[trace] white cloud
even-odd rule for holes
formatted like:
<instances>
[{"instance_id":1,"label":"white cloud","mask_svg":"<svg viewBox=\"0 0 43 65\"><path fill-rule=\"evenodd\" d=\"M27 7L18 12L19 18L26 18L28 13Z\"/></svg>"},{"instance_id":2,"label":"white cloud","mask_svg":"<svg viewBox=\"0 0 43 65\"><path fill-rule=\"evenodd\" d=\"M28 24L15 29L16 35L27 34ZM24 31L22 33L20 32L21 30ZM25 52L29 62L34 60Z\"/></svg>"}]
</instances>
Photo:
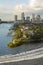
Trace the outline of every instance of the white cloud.
<instances>
[{"instance_id":1,"label":"white cloud","mask_svg":"<svg viewBox=\"0 0 43 65\"><path fill-rule=\"evenodd\" d=\"M12 13L13 12L13 8L7 6L1 5L0 6L0 12L5 13Z\"/></svg>"},{"instance_id":2,"label":"white cloud","mask_svg":"<svg viewBox=\"0 0 43 65\"><path fill-rule=\"evenodd\" d=\"M43 0L31 0L30 3L31 3L30 6L36 9L42 9L43 7Z\"/></svg>"},{"instance_id":3,"label":"white cloud","mask_svg":"<svg viewBox=\"0 0 43 65\"><path fill-rule=\"evenodd\" d=\"M32 7L34 7L32 8L36 11L39 11L43 9L43 0L30 0L34 2L31 2L32 6L30 5Z\"/></svg>"},{"instance_id":4,"label":"white cloud","mask_svg":"<svg viewBox=\"0 0 43 65\"><path fill-rule=\"evenodd\" d=\"M0 17L3 17L3 20L7 19L5 20L11 20L15 17L12 17L16 14L20 15L22 13L20 12L25 12L26 15L31 15L32 13L39 14L43 16L43 0L30 0L28 4L24 3L26 4L21 4L17 5L13 8L9 7L11 6L6 5L6 6L2 4L0 4Z\"/></svg>"},{"instance_id":5,"label":"white cloud","mask_svg":"<svg viewBox=\"0 0 43 65\"><path fill-rule=\"evenodd\" d=\"M13 10L14 12L13 8L6 6L5 6L1 4L0 5L0 18L3 20L13 20L14 16L13 18L14 14L14 13Z\"/></svg>"},{"instance_id":6,"label":"white cloud","mask_svg":"<svg viewBox=\"0 0 43 65\"><path fill-rule=\"evenodd\" d=\"M39 14L41 14L42 16L43 12L42 14L43 6L43 0L30 0L30 3L26 5L27 4L22 4L15 6L14 11L15 14L18 14L24 11L25 13L30 14L34 13Z\"/></svg>"}]
</instances>

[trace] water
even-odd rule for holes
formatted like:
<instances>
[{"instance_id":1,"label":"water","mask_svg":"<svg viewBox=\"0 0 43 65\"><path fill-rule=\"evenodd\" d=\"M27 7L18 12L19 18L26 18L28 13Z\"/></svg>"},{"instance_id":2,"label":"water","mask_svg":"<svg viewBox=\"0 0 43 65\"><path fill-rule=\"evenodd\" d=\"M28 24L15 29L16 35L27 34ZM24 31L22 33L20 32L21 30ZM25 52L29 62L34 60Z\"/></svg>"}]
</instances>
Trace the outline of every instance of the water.
<instances>
[{"instance_id":1,"label":"water","mask_svg":"<svg viewBox=\"0 0 43 65\"><path fill-rule=\"evenodd\" d=\"M4 55L15 54L20 53L26 51L24 52L29 51L30 51L30 50L38 48L43 47L43 43L34 44L24 45L20 46L16 48L11 48L7 46L7 43L12 40L12 36L7 36L7 35L9 31L9 28L14 24L7 24L3 23L5 24L0 24L0 56Z\"/></svg>"},{"instance_id":2,"label":"water","mask_svg":"<svg viewBox=\"0 0 43 65\"><path fill-rule=\"evenodd\" d=\"M0 55L8 54L11 53L12 50L7 46L7 43L12 40L12 36L7 36L7 35L9 31L9 28L13 25L11 24L0 24Z\"/></svg>"}]
</instances>

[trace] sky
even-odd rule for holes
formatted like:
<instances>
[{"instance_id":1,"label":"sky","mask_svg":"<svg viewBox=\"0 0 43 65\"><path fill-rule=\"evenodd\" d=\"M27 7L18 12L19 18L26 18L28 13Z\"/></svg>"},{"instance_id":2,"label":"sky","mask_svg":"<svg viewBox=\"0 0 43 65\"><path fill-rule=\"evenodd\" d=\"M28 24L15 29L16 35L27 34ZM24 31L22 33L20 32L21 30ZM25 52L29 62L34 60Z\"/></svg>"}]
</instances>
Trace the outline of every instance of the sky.
<instances>
[{"instance_id":1,"label":"sky","mask_svg":"<svg viewBox=\"0 0 43 65\"><path fill-rule=\"evenodd\" d=\"M22 12L24 12L26 17L27 15L31 16L34 12L35 15L39 15L37 14L41 15L42 19L43 17L43 0L0 0L0 17L1 19L7 21L5 20L10 21L14 20L14 15L18 15L18 18L20 18Z\"/></svg>"}]
</instances>

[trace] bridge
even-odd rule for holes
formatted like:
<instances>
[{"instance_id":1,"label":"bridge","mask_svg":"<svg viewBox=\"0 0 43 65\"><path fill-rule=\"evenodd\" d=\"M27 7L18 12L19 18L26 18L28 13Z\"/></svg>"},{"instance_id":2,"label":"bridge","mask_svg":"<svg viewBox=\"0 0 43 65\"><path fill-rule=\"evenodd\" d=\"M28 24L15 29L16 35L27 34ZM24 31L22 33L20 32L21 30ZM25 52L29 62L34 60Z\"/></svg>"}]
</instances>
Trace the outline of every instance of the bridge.
<instances>
[{"instance_id":1,"label":"bridge","mask_svg":"<svg viewBox=\"0 0 43 65\"><path fill-rule=\"evenodd\" d=\"M43 47L42 48L38 48L39 49L31 50L31 51L26 51L26 52L23 52L15 55L11 55L10 53L9 55L0 56L0 65L3 65L3 64L6 65L7 64L7 65L11 65L12 64L12 65L24 65L25 64L25 65L31 65L32 64L32 65L35 65L35 63L38 65L43 65ZM39 64L37 64L39 62ZM36 60L36 59L38 59ZM29 63L31 63L29 64ZM39 61L40 60L40 61ZM13 63L13 64L12 63Z\"/></svg>"}]
</instances>

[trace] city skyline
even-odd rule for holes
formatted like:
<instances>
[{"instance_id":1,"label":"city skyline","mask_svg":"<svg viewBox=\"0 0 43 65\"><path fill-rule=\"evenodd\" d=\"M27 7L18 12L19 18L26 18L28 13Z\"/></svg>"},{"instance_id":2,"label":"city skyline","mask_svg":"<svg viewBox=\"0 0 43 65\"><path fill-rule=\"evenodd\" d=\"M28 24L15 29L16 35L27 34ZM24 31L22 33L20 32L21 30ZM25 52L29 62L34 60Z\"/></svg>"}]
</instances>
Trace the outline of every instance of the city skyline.
<instances>
[{"instance_id":1,"label":"city skyline","mask_svg":"<svg viewBox=\"0 0 43 65\"><path fill-rule=\"evenodd\" d=\"M3 20L14 20L14 15L17 14L20 19L20 16L21 12L25 12L25 15L29 15L29 16L33 13L35 13L37 15L38 14L42 16L43 19L43 0L37 0L39 1L35 0L20 0L22 1L18 0L6 0L8 1L4 0L0 0L0 18Z\"/></svg>"}]
</instances>

